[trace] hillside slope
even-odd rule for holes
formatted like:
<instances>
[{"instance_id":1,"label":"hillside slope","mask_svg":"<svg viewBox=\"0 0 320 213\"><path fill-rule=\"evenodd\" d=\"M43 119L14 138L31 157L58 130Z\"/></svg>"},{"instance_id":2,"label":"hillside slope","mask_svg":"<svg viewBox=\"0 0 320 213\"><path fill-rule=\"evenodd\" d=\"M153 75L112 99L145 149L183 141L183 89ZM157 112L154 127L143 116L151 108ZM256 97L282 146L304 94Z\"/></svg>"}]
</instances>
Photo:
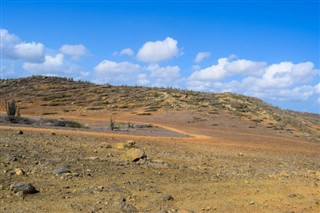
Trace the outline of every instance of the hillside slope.
<instances>
[{"instance_id":1,"label":"hillside slope","mask_svg":"<svg viewBox=\"0 0 320 213\"><path fill-rule=\"evenodd\" d=\"M52 77L35 76L33 77L5 80L0 80L0 111L4 112L5 100L15 99L20 106L21 114L36 115L45 115L66 114L74 112L79 112L83 113L92 112L102 112L106 111L117 112L126 112L137 113L141 115L148 115L161 112L183 112L187 111L192 112L201 112L200 117L195 117L194 120L203 120L209 116L220 115L220 119L223 121L225 116L252 123L249 128L255 128L258 126L277 132L282 132L289 133L294 137L302 137L314 141L320 141L320 123L318 114L302 113L284 110L270 105L256 98L228 93L207 93L164 88L155 88L103 85L97 85L92 83L76 81L64 78Z\"/></svg>"}]
</instances>

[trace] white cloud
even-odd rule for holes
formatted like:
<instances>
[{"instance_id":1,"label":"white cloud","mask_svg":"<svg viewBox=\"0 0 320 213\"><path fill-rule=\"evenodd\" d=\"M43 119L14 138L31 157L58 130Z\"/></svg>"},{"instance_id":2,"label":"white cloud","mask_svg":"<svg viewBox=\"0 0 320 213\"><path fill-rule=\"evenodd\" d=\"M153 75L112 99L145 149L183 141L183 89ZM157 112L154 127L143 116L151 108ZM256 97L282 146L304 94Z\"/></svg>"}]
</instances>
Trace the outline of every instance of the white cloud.
<instances>
[{"instance_id":1,"label":"white cloud","mask_svg":"<svg viewBox=\"0 0 320 213\"><path fill-rule=\"evenodd\" d=\"M75 79L82 79L89 76L89 72L83 70L82 68L75 64L66 61L64 55L60 53L57 54L53 56L47 55L46 55L43 63L33 63L27 62L23 64L23 69L27 71L32 74L40 75L59 76L63 76L72 77Z\"/></svg>"},{"instance_id":2,"label":"white cloud","mask_svg":"<svg viewBox=\"0 0 320 213\"><path fill-rule=\"evenodd\" d=\"M23 68L29 72L32 73L40 74L44 73L61 71L61 68L64 63L64 55L62 54L58 54L55 56L48 56L50 55L45 56L45 61L42 63L30 63L28 62L23 64Z\"/></svg>"},{"instance_id":3,"label":"white cloud","mask_svg":"<svg viewBox=\"0 0 320 213\"><path fill-rule=\"evenodd\" d=\"M289 100L306 100L316 94L316 91L320 90L318 85L314 86L307 84L311 82L318 71L314 67L313 63L309 62L294 64L291 62L281 62L277 64L268 65L264 62L256 62L242 59L220 58L216 64L204 69L193 72L187 80L186 84L188 89L207 91L213 91L220 92L227 91L245 94L261 98L286 101ZM235 80L226 81L230 77Z\"/></svg>"},{"instance_id":4,"label":"white cloud","mask_svg":"<svg viewBox=\"0 0 320 213\"><path fill-rule=\"evenodd\" d=\"M0 45L0 49L4 49L9 47L12 46L20 41L19 37L13 34L11 34L7 31L9 30L4 29L0 29L0 41L1 39Z\"/></svg>"},{"instance_id":5,"label":"white cloud","mask_svg":"<svg viewBox=\"0 0 320 213\"><path fill-rule=\"evenodd\" d=\"M209 52L199 52L194 60L196 63L200 63L201 62L206 58L210 57L211 55L211 53Z\"/></svg>"},{"instance_id":6,"label":"white cloud","mask_svg":"<svg viewBox=\"0 0 320 213\"><path fill-rule=\"evenodd\" d=\"M196 71L189 77L190 80L211 81L217 80L221 80L229 76L231 76L237 74L249 74L256 75L262 72L265 65L265 63L263 62L255 62L248 60L237 60L233 61L227 58L221 58L219 59L218 60L218 64L216 64L204 69Z\"/></svg>"},{"instance_id":7,"label":"white cloud","mask_svg":"<svg viewBox=\"0 0 320 213\"><path fill-rule=\"evenodd\" d=\"M140 65L136 64L133 64L129 62L117 62L106 60L104 60L98 64L95 68L95 71L98 73L103 73L108 74L106 73L113 74L123 74L135 72L140 70Z\"/></svg>"},{"instance_id":8,"label":"white cloud","mask_svg":"<svg viewBox=\"0 0 320 213\"><path fill-rule=\"evenodd\" d=\"M137 74L141 69L140 65L131 63L129 62L116 62L108 60L103 60L94 68L96 74L98 79L95 81L101 83L106 83L106 82L110 83L121 84L131 84L135 82L136 82Z\"/></svg>"},{"instance_id":9,"label":"white cloud","mask_svg":"<svg viewBox=\"0 0 320 213\"><path fill-rule=\"evenodd\" d=\"M68 55L74 60L78 60L83 56L87 54L87 49L84 45L80 44L76 45L71 45L65 44L60 48L60 52L66 55Z\"/></svg>"},{"instance_id":10,"label":"white cloud","mask_svg":"<svg viewBox=\"0 0 320 213\"><path fill-rule=\"evenodd\" d=\"M169 37L162 41L149 42L146 42L139 50L137 56L138 60L150 63L157 63L166 60L170 59L179 54L179 50L177 46L177 41Z\"/></svg>"},{"instance_id":11,"label":"white cloud","mask_svg":"<svg viewBox=\"0 0 320 213\"><path fill-rule=\"evenodd\" d=\"M119 54L119 55L123 55L132 56L134 55L134 51L130 48L126 48L126 49L121 50Z\"/></svg>"},{"instance_id":12,"label":"white cloud","mask_svg":"<svg viewBox=\"0 0 320 213\"><path fill-rule=\"evenodd\" d=\"M320 83L318 83L318 84L314 86L314 91L316 94L320 94Z\"/></svg>"},{"instance_id":13,"label":"white cloud","mask_svg":"<svg viewBox=\"0 0 320 213\"><path fill-rule=\"evenodd\" d=\"M291 63L293 62L282 62L278 64L273 64L269 66L265 67L265 71L261 78L255 78L251 79L253 86L259 89L278 88L287 88L299 83L299 84L308 82L312 79L316 72L313 63L307 62L296 64Z\"/></svg>"},{"instance_id":14,"label":"white cloud","mask_svg":"<svg viewBox=\"0 0 320 213\"><path fill-rule=\"evenodd\" d=\"M142 73L137 76L137 82L135 82L139 85L148 86L167 87L171 86L172 87L178 87L178 86L180 79L180 68L177 66L170 66L162 67L157 64L151 64L144 68L144 70L149 71L149 73Z\"/></svg>"},{"instance_id":15,"label":"white cloud","mask_svg":"<svg viewBox=\"0 0 320 213\"><path fill-rule=\"evenodd\" d=\"M1 41L0 48L2 52L2 57L14 60L21 60L27 62L43 62L44 58L45 49L43 44L34 42L26 43L28 42L22 42L20 38L14 34L10 34L7 29L0 29L0 37Z\"/></svg>"},{"instance_id":16,"label":"white cloud","mask_svg":"<svg viewBox=\"0 0 320 213\"><path fill-rule=\"evenodd\" d=\"M150 84L149 76L146 74L138 74L137 79L137 84L139 85L146 86Z\"/></svg>"},{"instance_id":17,"label":"white cloud","mask_svg":"<svg viewBox=\"0 0 320 213\"><path fill-rule=\"evenodd\" d=\"M166 81L171 81L176 79L180 77L179 76L180 68L177 66L172 66L160 67L160 66L156 64L152 64L147 67L147 70L151 71L151 77L155 78L156 79L160 79Z\"/></svg>"},{"instance_id":18,"label":"white cloud","mask_svg":"<svg viewBox=\"0 0 320 213\"><path fill-rule=\"evenodd\" d=\"M15 58L20 59L27 62L42 62L44 58L45 48L44 50L44 45L40 43L30 42L32 43L20 43L15 45L13 49L13 54L11 55Z\"/></svg>"}]
</instances>

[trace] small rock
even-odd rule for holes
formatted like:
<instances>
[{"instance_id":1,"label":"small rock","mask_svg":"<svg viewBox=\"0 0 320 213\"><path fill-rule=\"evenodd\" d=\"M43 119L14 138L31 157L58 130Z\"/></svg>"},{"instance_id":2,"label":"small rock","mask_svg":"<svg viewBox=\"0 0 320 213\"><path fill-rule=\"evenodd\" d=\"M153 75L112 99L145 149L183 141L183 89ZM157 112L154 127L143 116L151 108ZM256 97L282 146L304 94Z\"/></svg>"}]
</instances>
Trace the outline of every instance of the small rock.
<instances>
[{"instance_id":1,"label":"small rock","mask_svg":"<svg viewBox=\"0 0 320 213\"><path fill-rule=\"evenodd\" d=\"M19 176L25 175L25 171L23 169L19 168L15 169L15 174Z\"/></svg>"},{"instance_id":2,"label":"small rock","mask_svg":"<svg viewBox=\"0 0 320 213\"><path fill-rule=\"evenodd\" d=\"M61 166L57 166L53 171L53 174L58 175L65 173L71 173L71 171L68 165L59 165Z\"/></svg>"},{"instance_id":3,"label":"small rock","mask_svg":"<svg viewBox=\"0 0 320 213\"><path fill-rule=\"evenodd\" d=\"M21 135L25 133L21 130L20 130L16 132L18 133L16 134Z\"/></svg>"},{"instance_id":4,"label":"small rock","mask_svg":"<svg viewBox=\"0 0 320 213\"><path fill-rule=\"evenodd\" d=\"M93 156L91 157L86 158L89 160L99 160L99 157Z\"/></svg>"},{"instance_id":5,"label":"small rock","mask_svg":"<svg viewBox=\"0 0 320 213\"><path fill-rule=\"evenodd\" d=\"M135 141L133 140L128 140L126 144L132 147L135 145Z\"/></svg>"},{"instance_id":6,"label":"small rock","mask_svg":"<svg viewBox=\"0 0 320 213\"><path fill-rule=\"evenodd\" d=\"M171 195L165 194L160 194L158 197L159 200L162 201L172 201L174 199Z\"/></svg>"},{"instance_id":7,"label":"small rock","mask_svg":"<svg viewBox=\"0 0 320 213\"><path fill-rule=\"evenodd\" d=\"M238 152L238 156L243 156L245 155L241 152Z\"/></svg>"},{"instance_id":8,"label":"small rock","mask_svg":"<svg viewBox=\"0 0 320 213\"><path fill-rule=\"evenodd\" d=\"M254 205L255 203L255 202L251 200L249 203L250 205Z\"/></svg>"},{"instance_id":9,"label":"small rock","mask_svg":"<svg viewBox=\"0 0 320 213\"><path fill-rule=\"evenodd\" d=\"M132 148L130 149L126 152L125 157L129 160L133 162L137 161L142 158L145 158L146 156L143 150L136 148Z\"/></svg>"},{"instance_id":10,"label":"small rock","mask_svg":"<svg viewBox=\"0 0 320 213\"><path fill-rule=\"evenodd\" d=\"M182 209L178 210L178 213L196 213L194 211L187 209Z\"/></svg>"},{"instance_id":11,"label":"small rock","mask_svg":"<svg viewBox=\"0 0 320 213\"><path fill-rule=\"evenodd\" d=\"M10 186L10 189L16 193L18 193L22 195L33 194L38 192L35 187L31 184L26 182L17 182Z\"/></svg>"}]
</instances>

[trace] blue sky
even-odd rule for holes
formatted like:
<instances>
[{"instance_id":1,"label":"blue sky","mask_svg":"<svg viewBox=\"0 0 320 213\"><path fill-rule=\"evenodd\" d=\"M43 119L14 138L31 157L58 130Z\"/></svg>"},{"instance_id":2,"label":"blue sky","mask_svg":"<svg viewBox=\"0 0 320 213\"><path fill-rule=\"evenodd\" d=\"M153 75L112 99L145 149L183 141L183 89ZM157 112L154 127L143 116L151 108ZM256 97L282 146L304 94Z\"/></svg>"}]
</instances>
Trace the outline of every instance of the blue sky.
<instances>
[{"instance_id":1,"label":"blue sky","mask_svg":"<svg viewBox=\"0 0 320 213\"><path fill-rule=\"evenodd\" d=\"M152 86L175 87L192 90L215 92L228 91L258 97L281 108L319 113L320 97L319 70L320 64L319 1L315 0L296 1L282 0L245 1L237 0L228 1L202 0L145 1L141 0L124 1L82 0L37 0L31 1L1 0L1 78L10 78L34 75L45 75L64 76L101 83Z\"/></svg>"}]
</instances>

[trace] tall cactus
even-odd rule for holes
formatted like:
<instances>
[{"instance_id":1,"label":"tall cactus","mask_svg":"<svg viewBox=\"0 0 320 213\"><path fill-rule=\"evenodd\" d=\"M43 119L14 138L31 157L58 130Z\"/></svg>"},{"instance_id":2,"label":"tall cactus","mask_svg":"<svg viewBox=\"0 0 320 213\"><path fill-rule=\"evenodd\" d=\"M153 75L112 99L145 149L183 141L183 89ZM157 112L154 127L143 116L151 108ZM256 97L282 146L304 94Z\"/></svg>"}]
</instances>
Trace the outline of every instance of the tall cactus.
<instances>
[{"instance_id":1,"label":"tall cactus","mask_svg":"<svg viewBox=\"0 0 320 213\"><path fill-rule=\"evenodd\" d=\"M16 114L17 110L17 106L15 100L11 100L13 101L10 101L6 103L6 107L7 115L10 117L14 117Z\"/></svg>"}]
</instances>

